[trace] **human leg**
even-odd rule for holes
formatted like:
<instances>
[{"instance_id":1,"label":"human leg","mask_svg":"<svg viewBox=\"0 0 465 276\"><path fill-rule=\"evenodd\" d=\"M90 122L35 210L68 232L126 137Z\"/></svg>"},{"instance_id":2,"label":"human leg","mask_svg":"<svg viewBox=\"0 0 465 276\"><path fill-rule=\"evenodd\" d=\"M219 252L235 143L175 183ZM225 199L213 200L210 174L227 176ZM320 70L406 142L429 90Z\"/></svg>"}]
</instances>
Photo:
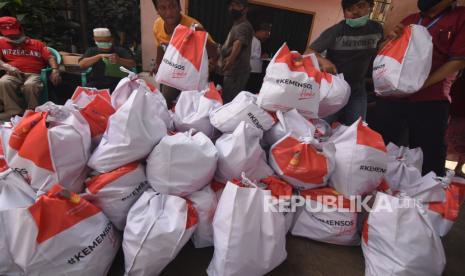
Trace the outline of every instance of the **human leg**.
<instances>
[{"instance_id":1,"label":"human leg","mask_svg":"<svg viewBox=\"0 0 465 276\"><path fill-rule=\"evenodd\" d=\"M223 85L223 92L222 94L223 100L225 104L231 102L237 95L239 93L245 89L250 73L245 73L247 74L240 74L232 76L224 76Z\"/></svg>"},{"instance_id":2,"label":"human leg","mask_svg":"<svg viewBox=\"0 0 465 276\"><path fill-rule=\"evenodd\" d=\"M424 156L423 171L423 175L433 171L440 176L445 176L445 164L447 151L446 136L445 138L448 125L450 104L448 101L429 101L427 102L415 102L410 104L408 116L409 142L411 148L420 147L423 151Z\"/></svg>"},{"instance_id":3,"label":"human leg","mask_svg":"<svg viewBox=\"0 0 465 276\"><path fill-rule=\"evenodd\" d=\"M18 90L22 84L22 80L10 75L6 74L0 78L0 100L2 109L0 115L0 120L7 120L13 116L21 114L25 111L22 106L23 99L18 96Z\"/></svg>"},{"instance_id":4,"label":"human leg","mask_svg":"<svg viewBox=\"0 0 465 276\"><path fill-rule=\"evenodd\" d=\"M39 104L39 100L40 94L43 88L43 84L38 74L26 74L26 79L21 89L24 95L26 103L26 108L29 109L34 110Z\"/></svg>"},{"instance_id":5,"label":"human leg","mask_svg":"<svg viewBox=\"0 0 465 276\"><path fill-rule=\"evenodd\" d=\"M364 120L366 120L367 104L367 94L364 82L360 82L362 83L357 83L351 84L351 95L347 104L341 111L339 116L340 122L346 125L351 125L357 121L360 117Z\"/></svg>"}]
</instances>

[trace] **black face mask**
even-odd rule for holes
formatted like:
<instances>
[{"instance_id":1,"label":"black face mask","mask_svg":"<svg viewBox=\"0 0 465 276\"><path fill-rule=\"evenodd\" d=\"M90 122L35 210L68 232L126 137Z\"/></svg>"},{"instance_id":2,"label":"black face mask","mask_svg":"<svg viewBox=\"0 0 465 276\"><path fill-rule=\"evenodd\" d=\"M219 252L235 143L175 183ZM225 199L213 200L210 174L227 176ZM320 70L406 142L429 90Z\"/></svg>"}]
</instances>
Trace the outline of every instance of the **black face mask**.
<instances>
[{"instance_id":1,"label":"black face mask","mask_svg":"<svg viewBox=\"0 0 465 276\"><path fill-rule=\"evenodd\" d=\"M417 5L420 10L420 11L425 12L429 10L441 2L443 0L418 0Z\"/></svg>"},{"instance_id":2,"label":"black face mask","mask_svg":"<svg viewBox=\"0 0 465 276\"><path fill-rule=\"evenodd\" d=\"M231 16L234 21L242 17L243 15L243 11L233 9L229 12Z\"/></svg>"}]
</instances>

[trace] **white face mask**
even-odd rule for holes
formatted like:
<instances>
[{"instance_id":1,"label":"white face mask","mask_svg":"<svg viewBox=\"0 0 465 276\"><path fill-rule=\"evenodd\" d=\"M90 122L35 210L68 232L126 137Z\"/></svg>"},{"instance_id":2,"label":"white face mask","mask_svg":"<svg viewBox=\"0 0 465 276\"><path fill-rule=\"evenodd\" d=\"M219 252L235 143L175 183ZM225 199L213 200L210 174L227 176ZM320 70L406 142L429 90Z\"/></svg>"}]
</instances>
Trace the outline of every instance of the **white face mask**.
<instances>
[{"instance_id":1,"label":"white face mask","mask_svg":"<svg viewBox=\"0 0 465 276\"><path fill-rule=\"evenodd\" d=\"M113 45L112 42L96 42L98 41L95 42L98 48L103 49L108 49L112 48Z\"/></svg>"}]
</instances>

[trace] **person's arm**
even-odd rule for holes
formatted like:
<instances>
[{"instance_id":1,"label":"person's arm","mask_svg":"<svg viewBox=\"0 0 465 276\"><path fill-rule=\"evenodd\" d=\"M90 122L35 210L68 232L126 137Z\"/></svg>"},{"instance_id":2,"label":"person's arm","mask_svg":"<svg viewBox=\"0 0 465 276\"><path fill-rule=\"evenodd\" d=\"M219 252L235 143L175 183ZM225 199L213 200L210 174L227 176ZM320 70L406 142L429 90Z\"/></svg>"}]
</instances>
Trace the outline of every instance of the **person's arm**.
<instances>
[{"instance_id":1,"label":"person's arm","mask_svg":"<svg viewBox=\"0 0 465 276\"><path fill-rule=\"evenodd\" d=\"M461 70L465 69L465 18L462 16L458 22L454 31L454 35L449 37L451 43L447 53L449 57L449 61L444 64L438 69L431 73L424 85L423 88L429 87L442 81L448 77L453 76Z\"/></svg>"},{"instance_id":2,"label":"person's arm","mask_svg":"<svg viewBox=\"0 0 465 276\"><path fill-rule=\"evenodd\" d=\"M19 69L3 61L3 55L0 50L0 70L4 70L7 74L15 77L20 78L23 74Z\"/></svg>"},{"instance_id":3,"label":"person's arm","mask_svg":"<svg viewBox=\"0 0 465 276\"><path fill-rule=\"evenodd\" d=\"M308 48L305 54L315 54L317 58L321 71L326 72L332 74L337 74L337 67L328 59L323 57L322 55L311 48Z\"/></svg>"},{"instance_id":4,"label":"person's arm","mask_svg":"<svg viewBox=\"0 0 465 276\"><path fill-rule=\"evenodd\" d=\"M465 60L451 60L443 65L429 76L424 85L422 89L427 88L442 81L448 77L453 75L457 73L459 71L465 69Z\"/></svg>"},{"instance_id":5,"label":"person's arm","mask_svg":"<svg viewBox=\"0 0 465 276\"><path fill-rule=\"evenodd\" d=\"M331 48L335 41L339 25L334 25L336 26L331 27L323 32L308 48L304 54L315 54L318 60L319 65L321 70L328 73L335 74L337 73L337 69L335 65L328 59L323 57L321 53Z\"/></svg>"},{"instance_id":6,"label":"person's arm","mask_svg":"<svg viewBox=\"0 0 465 276\"><path fill-rule=\"evenodd\" d=\"M20 78L23 73L17 68L5 62L1 59L0 60L0 70L4 70L7 74L15 77Z\"/></svg>"},{"instance_id":7,"label":"person's arm","mask_svg":"<svg viewBox=\"0 0 465 276\"><path fill-rule=\"evenodd\" d=\"M119 57L117 54L114 54L112 58L114 58L116 63L128 69L134 68L136 65L136 61L132 58Z\"/></svg>"},{"instance_id":8,"label":"person's arm","mask_svg":"<svg viewBox=\"0 0 465 276\"><path fill-rule=\"evenodd\" d=\"M86 57L82 58L79 62L79 66L83 69L86 69L91 67L100 61L102 58L107 57L110 55L102 54L98 54L90 57Z\"/></svg>"},{"instance_id":9,"label":"person's arm","mask_svg":"<svg viewBox=\"0 0 465 276\"><path fill-rule=\"evenodd\" d=\"M150 75L154 75L157 74L159 68L163 59L165 52L162 46L160 44L156 49L156 58L154 66L152 69L152 72L151 70Z\"/></svg>"},{"instance_id":10,"label":"person's arm","mask_svg":"<svg viewBox=\"0 0 465 276\"><path fill-rule=\"evenodd\" d=\"M57 85L61 82L61 78L59 68L59 66L55 58L56 57L51 56L48 60L48 62L52 70L50 77L51 82L55 85Z\"/></svg>"},{"instance_id":11,"label":"person's arm","mask_svg":"<svg viewBox=\"0 0 465 276\"><path fill-rule=\"evenodd\" d=\"M239 40L235 40L233 43L232 49L230 55L224 59L224 63L223 70L226 71L230 70L235 63L237 58L239 55L242 49L242 42Z\"/></svg>"},{"instance_id":12,"label":"person's arm","mask_svg":"<svg viewBox=\"0 0 465 276\"><path fill-rule=\"evenodd\" d=\"M210 58L216 60L218 58L219 54L219 49L218 44L209 40L207 40L206 49L207 49L207 53L209 57Z\"/></svg>"},{"instance_id":13,"label":"person's arm","mask_svg":"<svg viewBox=\"0 0 465 276\"><path fill-rule=\"evenodd\" d=\"M251 47L252 42L254 33L253 28L245 24L241 24L236 30L236 34L232 46L231 53L224 59L223 70L228 71L233 67L236 62L239 55L244 47Z\"/></svg>"}]
</instances>

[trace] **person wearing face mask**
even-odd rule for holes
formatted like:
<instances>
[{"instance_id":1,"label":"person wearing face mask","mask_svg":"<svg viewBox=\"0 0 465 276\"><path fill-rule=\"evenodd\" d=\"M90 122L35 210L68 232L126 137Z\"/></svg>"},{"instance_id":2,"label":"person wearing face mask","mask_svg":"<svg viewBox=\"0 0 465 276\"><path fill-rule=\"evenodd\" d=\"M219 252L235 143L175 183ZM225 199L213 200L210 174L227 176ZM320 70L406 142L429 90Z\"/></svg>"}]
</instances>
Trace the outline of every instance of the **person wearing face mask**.
<instances>
[{"instance_id":1,"label":"person wearing face mask","mask_svg":"<svg viewBox=\"0 0 465 276\"><path fill-rule=\"evenodd\" d=\"M252 26L246 18L248 4L247 0L230 0L228 8L233 21L233 25L223 46L221 49L221 58L220 60L222 72L224 76L223 85L223 99L224 103L231 102L239 92L241 92L246 86L250 75L251 69L250 60L251 56L252 40L254 35L254 31Z\"/></svg>"},{"instance_id":2,"label":"person wearing face mask","mask_svg":"<svg viewBox=\"0 0 465 276\"><path fill-rule=\"evenodd\" d=\"M7 120L16 115L22 115L24 111L24 107L34 110L39 103L39 97L40 93L43 88L43 84L40 78L40 71L46 67L47 63L53 68L50 79L54 85L58 84L61 80L57 62L44 43L40 41L26 37L19 22L16 18L10 17L0 17L0 32L2 36L0 39L0 69L7 73L0 78L0 120ZM18 91L24 95L24 99L18 96ZM23 101L27 102L25 107Z\"/></svg>"},{"instance_id":3,"label":"person wearing face mask","mask_svg":"<svg viewBox=\"0 0 465 276\"><path fill-rule=\"evenodd\" d=\"M127 49L114 45L112 34L108 28L97 28L93 30L94 40L97 47L92 47L86 50L79 62L80 67L83 69L92 68L92 69L87 86L102 89L108 89L112 92L116 87L119 82L126 74L119 70L120 66L130 69L136 66L136 62L132 53Z\"/></svg>"},{"instance_id":4,"label":"person wearing face mask","mask_svg":"<svg viewBox=\"0 0 465 276\"><path fill-rule=\"evenodd\" d=\"M344 124L348 125L352 124L361 117L365 120L367 109L367 94L365 86L365 77L374 60L379 46L384 36L382 25L369 19L374 5L374 0L342 0L342 6L345 19L337 24L324 31L310 46L306 53L316 53L320 66L321 70L333 74L342 73L345 79L349 84L351 88L351 95L348 104L338 113L325 119L331 123L335 121L339 121ZM326 51L325 59L321 54Z\"/></svg>"},{"instance_id":5,"label":"person wearing face mask","mask_svg":"<svg viewBox=\"0 0 465 276\"><path fill-rule=\"evenodd\" d=\"M465 69L465 8L456 6L456 0L418 0L417 4L420 11L405 18L388 37L395 38L401 36L404 28L410 24L417 24L425 26L431 35L433 43L433 54L432 67L429 77L421 90L407 98L397 99L386 99L378 98L376 106L377 123L372 126L382 134L386 142L391 142L402 145L404 133L408 133L408 145L412 148L421 147L424 154L423 174L433 171L440 176L445 176L445 164L447 148L445 138L449 117L451 87L459 71Z\"/></svg>"}]
</instances>

